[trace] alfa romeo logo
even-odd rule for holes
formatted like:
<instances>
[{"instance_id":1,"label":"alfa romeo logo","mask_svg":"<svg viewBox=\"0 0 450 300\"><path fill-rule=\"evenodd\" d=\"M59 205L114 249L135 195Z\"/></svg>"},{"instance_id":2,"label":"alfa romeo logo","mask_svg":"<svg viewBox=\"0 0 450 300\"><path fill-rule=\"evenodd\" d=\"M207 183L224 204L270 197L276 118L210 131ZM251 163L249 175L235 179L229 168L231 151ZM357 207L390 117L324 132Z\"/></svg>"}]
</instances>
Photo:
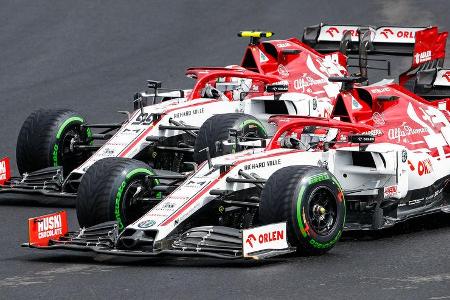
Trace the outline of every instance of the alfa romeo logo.
<instances>
[{"instance_id":1,"label":"alfa romeo logo","mask_svg":"<svg viewBox=\"0 0 450 300\"><path fill-rule=\"evenodd\" d=\"M157 223L153 220L146 220L141 222L138 225L139 228L147 228L151 227Z\"/></svg>"}]
</instances>

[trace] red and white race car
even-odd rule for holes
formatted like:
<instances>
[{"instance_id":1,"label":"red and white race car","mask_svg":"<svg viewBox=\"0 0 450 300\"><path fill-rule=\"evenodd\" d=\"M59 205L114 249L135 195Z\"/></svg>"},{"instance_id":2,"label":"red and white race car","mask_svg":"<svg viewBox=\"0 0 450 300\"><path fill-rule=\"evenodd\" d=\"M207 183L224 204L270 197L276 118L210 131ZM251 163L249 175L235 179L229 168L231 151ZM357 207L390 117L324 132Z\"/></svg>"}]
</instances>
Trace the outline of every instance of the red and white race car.
<instances>
[{"instance_id":1,"label":"red and white race car","mask_svg":"<svg viewBox=\"0 0 450 300\"><path fill-rule=\"evenodd\" d=\"M449 193L450 165L450 127L449 100L430 103L396 84L353 87L361 79L357 77L331 77L330 81L343 83L343 89L337 97L330 119L282 115L271 117L269 121L278 124L278 129L266 146L210 159L189 175L155 175L150 167L126 158L109 158L96 162L89 168L80 185L80 190L86 191L86 199L79 199L77 212L82 230L68 234L61 213L30 219L30 241L24 246L42 249L62 249L131 256L198 255L226 258L263 258L294 251L321 254L331 249L339 239L344 229L382 229L412 217L439 212L450 213ZM264 145L264 139L248 137L235 131L236 140L219 143L218 148L232 147L238 151L257 141ZM157 203L148 211L138 211L132 202ZM50 227L50 219L54 221L56 217L59 228ZM119 214L119 221L101 223L113 219ZM216 123L212 122L209 130L213 131Z\"/></svg>"}]
</instances>

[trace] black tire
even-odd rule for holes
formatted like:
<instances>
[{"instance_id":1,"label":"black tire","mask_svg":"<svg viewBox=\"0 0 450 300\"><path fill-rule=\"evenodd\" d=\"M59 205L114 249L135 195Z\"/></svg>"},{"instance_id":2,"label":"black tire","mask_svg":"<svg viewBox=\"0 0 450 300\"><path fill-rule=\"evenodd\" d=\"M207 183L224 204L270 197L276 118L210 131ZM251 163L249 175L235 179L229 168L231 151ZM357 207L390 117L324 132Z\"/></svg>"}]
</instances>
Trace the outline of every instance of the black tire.
<instances>
[{"instance_id":1,"label":"black tire","mask_svg":"<svg viewBox=\"0 0 450 300\"><path fill-rule=\"evenodd\" d=\"M259 120L250 115L241 113L229 113L225 114L215 115L206 120L200 128L194 146L194 161L199 164L207 159L205 151L201 152L200 151L208 146L211 157L216 157L226 154L230 154L223 151L216 151L216 142L228 139L230 129L240 129L244 135L249 133L256 137L267 138L266 130Z\"/></svg>"},{"instance_id":2,"label":"black tire","mask_svg":"<svg viewBox=\"0 0 450 300\"><path fill-rule=\"evenodd\" d=\"M70 141L77 134L81 140L87 141L91 135L90 128L81 129L80 125L86 122L80 114L73 111L65 109L55 110L46 110L42 109L34 112L26 119L22 126L18 137L16 151L17 165L20 173L30 172L49 167L58 166L62 166L65 175L83 163L89 157L90 153L77 151L69 151Z\"/></svg>"},{"instance_id":3,"label":"black tire","mask_svg":"<svg viewBox=\"0 0 450 300\"><path fill-rule=\"evenodd\" d=\"M259 210L259 218L262 225L287 221L287 234L290 245L297 247L298 253L313 255L320 255L330 250L340 238L344 226L346 210L342 189L334 176L325 169L314 166L290 166L281 169L272 174L267 181L262 192ZM317 217L324 217L323 221L329 225L320 231L320 222L316 223ZM318 204L323 203L327 198L327 205Z\"/></svg>"},{"instance_id":4,"label":"black tire","mask_svg":"<svg viewBox=\"0 0 450 300\"><path fill-rule=\"evenodd\" d=\"M82 178L78 191L76 203L76 209L78 221L81 227L89 227L101 223L111 221L117 221L120 229L122 229L136 220L147 212L152 206L141 202L134 202L129 196L133 194L132 188L136 188L139 184L143 185L145 176L156 174L149 166L143 162L131 159L123 158L105 158L96 162L89 168ZM144 195L157 197L161 195Z\"/></svg>"}]
</instances>

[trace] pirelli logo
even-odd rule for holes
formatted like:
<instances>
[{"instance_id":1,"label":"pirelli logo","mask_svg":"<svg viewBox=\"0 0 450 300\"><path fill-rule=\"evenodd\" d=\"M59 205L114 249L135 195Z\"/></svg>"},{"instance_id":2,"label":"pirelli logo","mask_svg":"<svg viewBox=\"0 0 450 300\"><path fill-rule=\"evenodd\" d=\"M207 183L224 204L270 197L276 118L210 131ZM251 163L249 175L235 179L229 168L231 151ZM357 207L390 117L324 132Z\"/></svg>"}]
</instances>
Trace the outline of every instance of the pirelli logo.
<instances>
[{"instance_id":1,"label":"pirelli logo","mask_svg":"<svg viewBox=\"0 0 450 300\"><path fill-rule=\"evenodd\" d=\"M325 173L316 174L318 175L313 175L309 180L309 184L313 184L326 180L330 179L328 173L323 172Z\"/></svg>"}]
</instances>

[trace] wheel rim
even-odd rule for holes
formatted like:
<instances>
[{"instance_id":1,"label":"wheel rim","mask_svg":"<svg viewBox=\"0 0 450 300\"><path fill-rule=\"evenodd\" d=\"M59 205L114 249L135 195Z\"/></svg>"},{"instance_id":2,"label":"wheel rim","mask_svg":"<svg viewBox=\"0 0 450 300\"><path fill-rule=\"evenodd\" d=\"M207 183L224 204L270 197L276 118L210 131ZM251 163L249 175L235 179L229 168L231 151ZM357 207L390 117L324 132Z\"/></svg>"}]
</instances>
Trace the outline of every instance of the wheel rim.
<instances>
[{"instance_id":1,"label":"wheel rim","mask_svg":"<svg viewBox=\"0 0 450 300\"><path fill-rule=\"evenodd\" d=\"M309 214L310 226L317 234L322 236L326 236L332 232L336 224L337 212L336 198L334 196L331 190L325 187L320 187L313 191L310 197L309 208L308 210Z\"/></svg>"},{"instance_id":2,"label":"wheel rim","mask_svg":"<svg viewBox=\"0 0 450 300\"><path fill-rule=\"evenodd\" d=\"M64 130L55 146L57 149L57 160L54 156L54 166L63 166L64 175L66 175L74 169L82 164L88 157L89 153L73 149L73 143L82 144L88 144L88 141L86 141L87 135L82 132L79 124L74 124L69 126Z\"/></svg>"},{"instance_id":3,"label":"wheel rim","mask_svg":"<svg viewBox=\"0 0 450 300\"><path fill-rule=\"evenodd\" d=\"M149 210L157 204L152 201L144 201L145 198L155 197L154 193L148 190L144 181L144 177L134 178L125 188L123 196L121 203L121 216L123 225L126 226L134 222L145 214Z\"/></svg>"}]
</instances>

